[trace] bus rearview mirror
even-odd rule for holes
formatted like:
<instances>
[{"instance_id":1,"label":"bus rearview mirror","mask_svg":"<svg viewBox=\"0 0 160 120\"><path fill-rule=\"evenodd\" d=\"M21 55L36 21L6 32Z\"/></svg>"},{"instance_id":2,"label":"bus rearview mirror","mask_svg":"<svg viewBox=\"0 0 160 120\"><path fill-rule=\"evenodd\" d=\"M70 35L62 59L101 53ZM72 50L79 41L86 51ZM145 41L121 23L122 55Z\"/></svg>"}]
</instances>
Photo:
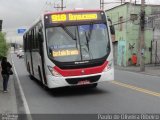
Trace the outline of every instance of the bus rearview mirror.
<instances>
[{"instance_id":1,"label":"bus rearview mirror","mask_svg":"<svg viewBox=\"0 0 160 120\"><path fill-rule=\"evenodd\" d=\"M110 28L111 35L115 35L115 29L113 25L111 25Z\"/></svg>"}]
</instances>

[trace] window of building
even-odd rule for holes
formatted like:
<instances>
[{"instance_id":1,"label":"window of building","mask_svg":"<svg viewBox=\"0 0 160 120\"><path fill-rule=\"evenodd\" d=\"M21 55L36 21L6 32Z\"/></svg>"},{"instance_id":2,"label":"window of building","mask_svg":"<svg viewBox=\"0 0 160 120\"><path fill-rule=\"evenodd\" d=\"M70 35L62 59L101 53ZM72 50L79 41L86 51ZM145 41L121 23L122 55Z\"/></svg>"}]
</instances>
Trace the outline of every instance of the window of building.
<instances>
[{"instance_id":1,"label":"window of building","mask_svg":"<svg viewBox=\"0 0 160 120\"><path fill-rule=\"evenodd\" d=\"M130 20L132 20L133 21L138 19L138 15L136 14L130 14Z\"/></svg>"}]
</instances>

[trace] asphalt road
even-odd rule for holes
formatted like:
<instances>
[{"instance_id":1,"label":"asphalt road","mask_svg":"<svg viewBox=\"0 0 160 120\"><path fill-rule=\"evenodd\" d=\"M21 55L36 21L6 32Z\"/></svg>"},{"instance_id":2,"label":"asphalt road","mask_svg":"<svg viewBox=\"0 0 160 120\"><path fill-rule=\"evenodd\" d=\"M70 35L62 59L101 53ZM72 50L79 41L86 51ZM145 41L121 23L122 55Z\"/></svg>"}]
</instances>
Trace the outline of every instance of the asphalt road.
<instances>
[{"instance_id":1,"label":"asphalt road","mask_svg":"<svg viewBox=\"0 0 160 120\"><path fill-rule=\"evenodd\" d=\"M23 59L20 59L13 55L12 56L20 81L21 85L29 107L30 112L33 114L86 114L109 113L160 113L160 77L151 76L142 74L116 70L115 73L115 81L111 82L100 83L96 89L64 88L59 89L55 91L47 91L39 84L34 80L30 80L30 79L26 70Z\"/></svg>"}]
</instances>

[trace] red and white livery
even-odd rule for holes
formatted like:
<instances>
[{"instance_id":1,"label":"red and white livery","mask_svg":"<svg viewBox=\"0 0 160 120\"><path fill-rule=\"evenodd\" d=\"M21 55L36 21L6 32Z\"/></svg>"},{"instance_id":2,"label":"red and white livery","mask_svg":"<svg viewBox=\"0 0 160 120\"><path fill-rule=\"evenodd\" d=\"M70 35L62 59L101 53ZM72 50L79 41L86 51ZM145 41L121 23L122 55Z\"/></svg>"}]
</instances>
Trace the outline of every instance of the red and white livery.
<instances>
[{"instance_id":1,"label":"red and white livery","mask_svg":"<svg viewBox=\"0 0 160 120\"><path fill-rule=\"evenodd\" d=\"M106 16L104 12L100 10L75 10L71 11L53 12L43 14L38 20L30 29L25 32L24 37L24 57L26 66L31 78L34 77L41 81L43 84L49 88L54 88L68 86L86 85L90 85L96 87L98 82L105 82L109 81L114 80L114 74L113 55L111 38L109 26Z\"/></svg>"}]
</instances>

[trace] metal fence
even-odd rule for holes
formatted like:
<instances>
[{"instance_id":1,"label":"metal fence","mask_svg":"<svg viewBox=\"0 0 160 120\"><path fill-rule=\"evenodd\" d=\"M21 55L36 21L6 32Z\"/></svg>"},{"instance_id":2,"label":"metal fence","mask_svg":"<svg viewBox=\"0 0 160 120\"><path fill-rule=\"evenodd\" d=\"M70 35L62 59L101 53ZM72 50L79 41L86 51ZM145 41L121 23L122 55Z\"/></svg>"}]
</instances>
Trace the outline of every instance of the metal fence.
<instances>
[{"instance_id":1,"label":"metal fence","mask_svg":"<svg viewBox=\"0 0 160 120\"><path fill-rule=\"evenodd\" d=\"M158 65L159 64L160 66L160 29L155 28L154 33L154 38L152 42L151 43L152 48L151 55L151 63L154 64Z\"/></svg>"}]
</instances>

